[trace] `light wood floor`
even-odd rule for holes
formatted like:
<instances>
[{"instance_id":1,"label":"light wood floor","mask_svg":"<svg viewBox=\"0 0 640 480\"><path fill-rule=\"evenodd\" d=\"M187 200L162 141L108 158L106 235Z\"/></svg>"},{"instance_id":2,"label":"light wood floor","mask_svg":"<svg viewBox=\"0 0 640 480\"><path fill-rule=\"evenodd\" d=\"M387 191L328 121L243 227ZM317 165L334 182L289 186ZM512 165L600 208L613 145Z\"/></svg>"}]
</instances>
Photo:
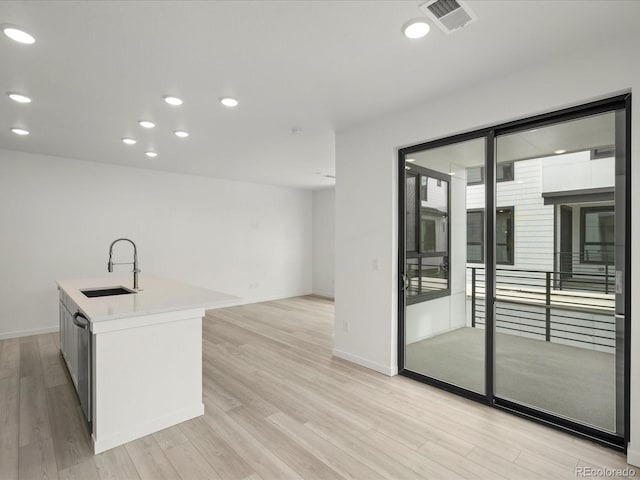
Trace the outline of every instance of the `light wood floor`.
<instances>
[{"instance_id":1,"label":"light wood floor","mask_svg":"<svg viewBox=\"0 0 640 480\"><path fill-rule=\"evenodd\" d=\"M87 436L81 424L78 403L58 353L58 336L53 334L0 341L0 479L213 479L247 480L314 479L450 479L473 478L502 479L573 478L577 467L625 468L625 458L619 453L401 377L391 378L331 357L333 318L333 303L312 296L211 311L203 321L204 390L206 415L93 457Z\"/></svg>"}]
</instances>

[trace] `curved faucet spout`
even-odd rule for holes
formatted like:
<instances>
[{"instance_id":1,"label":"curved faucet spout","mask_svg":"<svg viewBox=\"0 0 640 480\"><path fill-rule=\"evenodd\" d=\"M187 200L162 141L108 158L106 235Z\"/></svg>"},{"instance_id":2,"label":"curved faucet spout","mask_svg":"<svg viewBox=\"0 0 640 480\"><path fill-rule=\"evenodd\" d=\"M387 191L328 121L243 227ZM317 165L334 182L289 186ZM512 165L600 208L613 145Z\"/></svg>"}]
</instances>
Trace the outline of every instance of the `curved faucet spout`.
<instances>
[{"instance_id":1,"label":"curved faucet spout","mask_svg":"<svg viewBox=\"0 0 640 480\"><path fill-rule=\"evenodd\" d=\"M134 285L133 287L136 291L138 288L138 275L141 271L138 266L137 247L135 243L131 239L125 238L118 238L112 242L109 248L108 271L113 272L114 263L112 260L113 248L115 244L121 241L126 241L132 244L134 252L133 267L134 281ZM131 264L131 262L127 262L126 264Z\"/></svg>"}]
</instances>

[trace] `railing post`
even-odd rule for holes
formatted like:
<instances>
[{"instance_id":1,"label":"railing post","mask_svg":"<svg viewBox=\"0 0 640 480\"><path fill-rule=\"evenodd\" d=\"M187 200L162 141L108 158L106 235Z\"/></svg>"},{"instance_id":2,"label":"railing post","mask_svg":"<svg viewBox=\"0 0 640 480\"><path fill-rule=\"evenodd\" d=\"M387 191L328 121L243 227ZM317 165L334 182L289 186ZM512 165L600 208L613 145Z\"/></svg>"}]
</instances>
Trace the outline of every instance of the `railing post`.
<instances>
[{"instance_id":1,"label":"railing post","mask_svg":"<svg viewBox=\"0 0 640 480\"><path fill-rule=\"evenodd\" d=\"M609 292L608 278L609 276L608 255L606 255L605 258L606 258L605 267L605 294L608 294Z\"/></svg>"},{"instance_id":2,"label":"railing post","mask_svg":"<svg viewBox=\"0 0 640 480\"><path fill-rule=\"evenodd\" d=\"M559 274L558 272L559 284L559 290L562 290L563 284L563 267L564 265L562 252L558 252L557 269L558 267Z\"/></svg>"},{"instance_id":3,"label":"railing post","mask_svg":"<svg viewBox=\"0 0 640 480\"><path fill-rule=\"evenodd\" d=\"M471 300L472 304L471 307L471 325L474 329L476 325L476 268L472 266L471 273L472 284L471 293Z\"/></svg>"},{"instance_id":4,"label":"railing post","mask_svg":"<svg viewBox=\"0 0 640 480\"><path fill-rule=\"evenodd\" d=\"M551 301L551 272L546 272L546 283L545 320L545 340L549 342L551 338L551 307L550 309Z\"/></svg>"}]
</instances>

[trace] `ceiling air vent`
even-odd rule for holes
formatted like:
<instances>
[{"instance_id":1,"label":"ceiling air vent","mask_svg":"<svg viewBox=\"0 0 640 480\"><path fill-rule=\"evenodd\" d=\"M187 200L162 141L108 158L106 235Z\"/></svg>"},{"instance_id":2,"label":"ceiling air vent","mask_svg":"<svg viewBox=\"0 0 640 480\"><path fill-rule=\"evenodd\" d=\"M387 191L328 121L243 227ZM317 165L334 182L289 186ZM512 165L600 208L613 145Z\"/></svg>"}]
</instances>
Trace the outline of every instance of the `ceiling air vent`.
<instances>
[{"instance_id":1,"label":"ceiling air vent","mask_svg":"<svg viewBox=\"0 0 640 480\"><path fill-rule=\"evenodd\" d=\"M477 18L467 5L461 0L430 0L419 7L442 31L449 34L459 29L476 20Z\"/></svg>"}]
</instances>

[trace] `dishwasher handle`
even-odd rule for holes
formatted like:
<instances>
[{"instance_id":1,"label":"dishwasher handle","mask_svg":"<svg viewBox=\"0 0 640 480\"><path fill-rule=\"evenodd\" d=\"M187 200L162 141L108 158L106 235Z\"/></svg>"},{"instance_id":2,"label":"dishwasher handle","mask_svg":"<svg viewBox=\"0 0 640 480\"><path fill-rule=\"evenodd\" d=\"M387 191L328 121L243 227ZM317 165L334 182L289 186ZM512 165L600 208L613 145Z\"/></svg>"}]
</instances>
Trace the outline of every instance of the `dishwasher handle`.
<instances>
[{"instance_id":1,"label":"dishwasher handle","mask_svg":"<svg viewBox=\"0 0 640 480\"><path fill-rule=\"evenodd\" d=\"M82 329L87 329L89 326L89 320L84 314L79 311L73 315L73 324ZM85 323L81 322L78 318L82 318L85 322Z\"/></svg>"}]
</instances>

